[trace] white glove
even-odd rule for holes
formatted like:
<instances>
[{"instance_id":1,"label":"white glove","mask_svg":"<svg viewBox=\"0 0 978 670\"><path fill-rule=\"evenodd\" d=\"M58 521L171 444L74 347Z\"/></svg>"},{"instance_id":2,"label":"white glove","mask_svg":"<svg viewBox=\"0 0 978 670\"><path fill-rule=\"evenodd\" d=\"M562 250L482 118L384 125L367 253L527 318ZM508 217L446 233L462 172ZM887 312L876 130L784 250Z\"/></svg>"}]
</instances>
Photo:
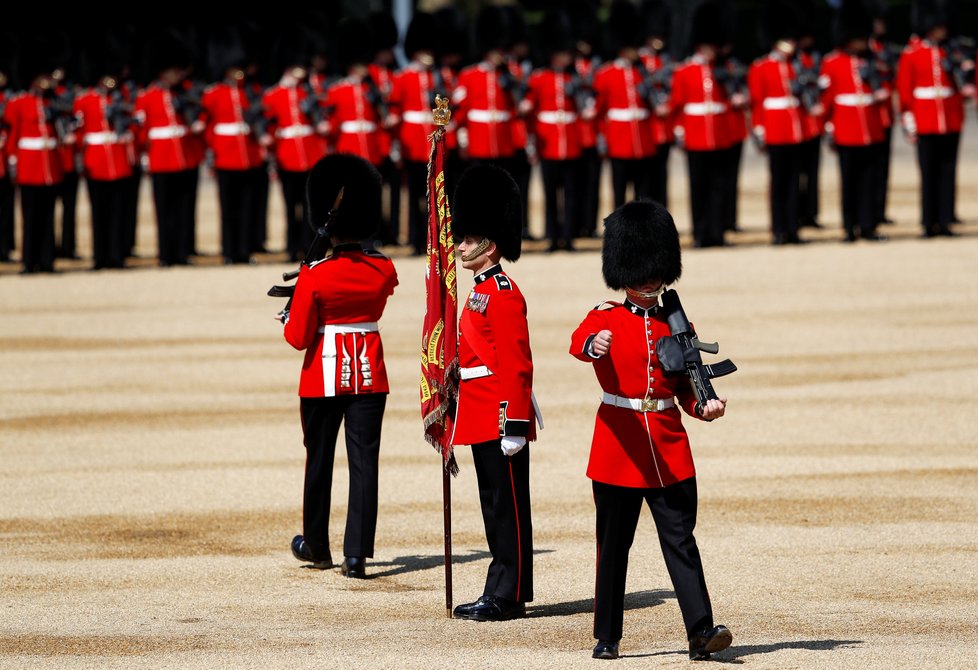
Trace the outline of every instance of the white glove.
<instances>
[{"instance_id":1,"label":"white glove","mask_svg":"<svg viewBox=\"0 0 978 670\"><path fill-rule=\"evenodd\" d=\"M518 453L526 444L526 437L503 437L501 440L501 449L504 455L508 456L512 456Z\"/></svg>"}]
</instances>

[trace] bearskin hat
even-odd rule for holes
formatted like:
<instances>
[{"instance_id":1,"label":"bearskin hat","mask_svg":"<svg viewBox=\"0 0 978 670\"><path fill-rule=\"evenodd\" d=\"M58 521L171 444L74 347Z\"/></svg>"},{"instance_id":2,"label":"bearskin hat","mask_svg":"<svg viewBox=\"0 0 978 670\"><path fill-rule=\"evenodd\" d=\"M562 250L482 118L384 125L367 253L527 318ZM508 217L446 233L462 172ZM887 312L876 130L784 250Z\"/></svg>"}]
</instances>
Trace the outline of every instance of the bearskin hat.
<instances>
[{"instance_id":1,"label":"bearskin hat","mask_svg":"<svg viewBox=\"0 0 978 670\"><path fill-rule=\"evenodd\" d=\"M439 9L433 14L437 29L436 33L438 37L435 47L438 57L454 55L465 57L470 50L471 45L469 37L469 26L466 14L456 7L449 5Z\"/></svg>"},{"instance_id":2,"label":"bearskin hat","mask_svg":"<svg viewBox=\"0 0 978 670\"><path fill-rule=\"evenodd\" d=\"M616 52L628 48L637 48L642 45L643 39L642 17L636 4L630 0L614 0L611 6L607 21L608 41L611 50Z\"/></svg>"},{"instance_id":3,"label":"bearskin hat","mask_svg":"<svg viewBox=\"0 0 978 670\"><path fill-rule=\"evenodd\" d=\"M724 4L716 0L708 0L698 6L692 15L691 38L691 44L695 46L705 44L721 46L730 41L730 27L727 23L728 13Z\"/></svg>"},{"instance_id":4,"label":"bearskin hat","mask_svg":"<svg viewBox=\"0 0 978 670\"><path fill-rule=\"evenodd\" d=\"M485 5L480 9L475 22L475 44L480 57L493 50L504 50L508 48L511 42L510 27L506 11L500 7L492 5Z\"/></svg>"},{"instance_id":5,"label":"bearskin hat","mask_svg":"<svg viewBox=\"0 0 978 670\"><path fill-rule=\"evenodd\" d=\"M406 33L404 43L404 51L409 57L421 51L435 52L438 41L438 29L434 14L423 12L416 12L412 18Z\"/></svg>"},{"instance_id":6,"label":"bearskin hat","mask_svg":"<svg viewBox=\"0 0 978 670\"><path fill-rule=\"evenodd\" d=\"M182 35L172 30L164 30L153 37L146 46L147 63L150 76L154 78L164 71L171 68L190 68L193 64L193 53L188 43Z\"/></svg>"},{"instance_id":7,"label":"bearskin hat","mask_svg":"<svg viewBox=\"0 0 978 670\"><path fill-rule=\"evenodd\" d=\"M582 43L595 50L599 47L601 23L598 19L596 6L592 0L569 0L561 4L570 17L575 43Z\"/></svg>"},{"instance_id":8,"label":"bearskin hat","mask_svg":"<svg viewBox=\"0 0 978 670\"><path fill-rule=\"evenodd\" d=\"M508 171L502 168L488 164L478 164L466 169L460 176L451 202L454 239L459 240L466 236L486 237L494 241L503 258L509 261L515 261L520 257L523 225L521 198L519 188Z\"/></svg>"},{"instance_id":9,"label":"bearskin hat","mask_svg":"<svg viewBox=\"0 0 978 670\"><path fill-rule=\"evenodd\" d=\"M336 45L336 53L338 65L344 74L353 64L371 64L376 52L374 41L374 34L369 21L353 17L345 17L337 24Z\"/></svg>"},{"instance_id":10,"label":"bearskin hat","mask_svg":"<svg viewBox=\"0 0 978 670\"><path fill-rule=\"evenodd\" d=\"M912 12L911 21L914 32L922 37L935 28L941 26L947 26L951 20L949 2L945 0L915 0L912 6Z\"/></svg>"},{"instance_id":11,"label":"bearskin hat","mask_svg":"<svg viewBox=\"0 0 978 670\"><path fill-rule=\"evenodd\" d=\"M765 14L764 27L764 36L767 47L782 39L796 39L801 29L802 15L792 0L771 0L768 4Z\"/></svg>"},{"instance_id":12,"label":"bearskin hat","mask_svg":"<svg viewBox=\"0 0 978 670\"><path fill-rule=\"evenodd\" d=\"M867 6L866 0L844 0L835 17L835 36L837 44L844 45L852 40L869 39L873 31L873 16L871 12L871 8Z\"/></svg>"},{"instance_id":13,"label":"bearskin hat","mask_svg":"<svg viewBox=\"0 0 978 670\"><path fill-rule=\"evenodd\" d=\"M368 24L373 36L373 46L376 51L393 49L398 44L399 38L399 33L396 22L390 13L381 11L377 11L370 14L368 18Z\"/></svg>"},{"instance_id":14,"label":"bearskin hat","mask_svg":"<svg viewBox=\"0 0 978 670\"><path fill-rule=\"evenodd\" d=\"M219 27L209 36L207 44L207 54L208 66L212 75L216 79L222 79L226 71L232 68L246 68L249 59L244 38L239 30L234 26Z\"/></svg>"},{"instance_id":15,"label":"bearskin hat","mask_svg":"<svg viewBox=\"0 0 978 670\"><path fill-rule=\"evenodd\" d=\"M548 55L558 52L574 52L575 44L570 17L565 10L557 8L549 10L545 15L540 25L541 45L544 54Z\"/></svg>"},{"instance_id":16,"label":"bearskin hat","mask_svg":"<svg viewBox=\"0 0 978 670\"><path fill-rule=\"evenodd\" d=\"M35 79L42 75L49 75L58 66L52 56L50 40L37 36L29 36L21 42L17 58L17 73L21 87L28 88Z\"/></svg>"},{"instance_id":17,"label":"bearskin hat","mask_svg":"<svg viewBox=\"0 0 978 670\"><path fill-rule=\"evenodd\" d=\"M671 5L665 0L644 0L641 7L641 11L643 23L643 31L646 38L654 37L667 38L670 32L672 18Z\"/></svg>"},{"instance_id":18,"label":"bearskin hat","mask_svg":"<svg viewBox=\"0 0 978 670\"><path fill-rule=\"evenodd\" d=\"M662 204L648 200L635 200L626 203L610 214L604 221L604 230L602 256L602 272L606 285L613 290L620 290L627 286L639 285L651 279L659 279L666 284L672 284L680 277L682 269L679 235L672 216Z\"/></svg>"},{"instance_id":19,"label":"bearskin hat","mask_svg":"<svg viewBox=\"0 0 978 670\"><path fill-rule=\"evenodd\" d=\"M380 225L382 178L374 166L363 158L350 154L330 154L319 160L312 168L306 182L306 200L309 219L313 226L317 228L325 224L339 192L343 187L343 196L338 208L329 222L328 233L341 239L362 240L373 236Z\"/></svg>"}]
</instances>

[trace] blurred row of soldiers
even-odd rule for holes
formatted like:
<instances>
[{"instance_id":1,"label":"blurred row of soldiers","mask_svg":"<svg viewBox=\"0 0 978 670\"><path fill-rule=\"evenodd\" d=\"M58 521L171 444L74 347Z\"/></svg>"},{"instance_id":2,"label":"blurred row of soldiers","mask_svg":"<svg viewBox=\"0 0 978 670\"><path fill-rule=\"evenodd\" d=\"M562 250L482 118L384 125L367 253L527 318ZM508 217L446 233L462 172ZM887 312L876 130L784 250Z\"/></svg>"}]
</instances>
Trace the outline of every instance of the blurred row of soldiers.
<instances>
[{"instance_id":1,"label":"blurred row of soldiers","mask_svg":"<svg viewBox=\"0 0 978 670\"><path fill-rule=\"evenodd\" d=\"M92 208L94 267L121 267L134 248L139 188L144 170L151 176L161 265L184 265L195 252L197 187L202 164L214 169L220 202L222 253L226 263L246 263L265 248L270 174L280 181L287 219L285 247L291 259L301 258L312 237L303 196L307 173L326 152L353 153L370 160L384 176L387 220L375 244L399 244L402 189L407 191L407 243L417 255L425 252L425 189L434 96L451 98L454 115L448 134L448 181L470 163L491 162L509 170L521 188L525 237L531 166L539 164L545 195L546 233L551 249L572 249L574 238L596 234L601 168L610 163L615 207L636 196L668 203L668 155L678 145L687 156L693 240L700 247L724 245L724 232L737 228L738 175L744 143L750 138L769 156L771 228L775 244L799 242L798 227L818 224L818 162L825 137L839 156L845 238L881 239L875 228L885 217L891 130L897 119L919 150L924 235L949 234L954 215L955 167L966 96L974 93L974 56L966 39L949 39L950 8L947 2L914 3L914 35L903 49L886 41L884 8L876 2L843 0L835 14L837 47L824 57L816 50L814 3L769 0L765 9L767 54L747 66L733 55L734 4L727 0L705 0L691 14L692 55L680 62L670 58L671 2L614 0L603 23L594 3L569 2L543 16L535 49L539 66L534 70L526 23L518 5L481 7L469 30L464 13L451 8L413 16L402 43L409 62L397 70L394 48L402 41L390 14L339 20L325 49L323 35L301 24L285 27L271 55L260 51L265 36L244 24L214 27L205 38L206 61L217 82L206 87L193 77L194 51L185 36L174 30L157 33L145 46L151 81L139 87L132 79L132 44L108 31L68 57L39 35L5 42L19 47L1 60L0 261L13 252L13 192L16 184L22 204L24 272L52 271L56 254L75 256L74 212L80 175L85 176ZM265 86L258 74L270 61L279 81ZM61 241L54 240L56 200L62 200ZM596 49L603 26L611 52L602 59ZM13 92L7 73L16 73L24 90ZM476 63L465 65L469 41L475 45ZM66 75L68 61L78 66L77 79Z\"/></svg>"}]
</instances>

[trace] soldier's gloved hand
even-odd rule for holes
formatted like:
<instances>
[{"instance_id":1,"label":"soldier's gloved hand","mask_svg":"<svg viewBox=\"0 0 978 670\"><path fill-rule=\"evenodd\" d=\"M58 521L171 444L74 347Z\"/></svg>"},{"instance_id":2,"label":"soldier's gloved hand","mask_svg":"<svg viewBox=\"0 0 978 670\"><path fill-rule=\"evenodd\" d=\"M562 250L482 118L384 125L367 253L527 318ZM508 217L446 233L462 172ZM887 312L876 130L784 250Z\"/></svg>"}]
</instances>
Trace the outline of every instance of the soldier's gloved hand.
<instances>
[{"instance_id":1,"label":"soldier's gloved hand","mask_svg":"<svg viewBox=\"0 0 978 670\"><path fill-rule=\"evenodd\" d=\"M512 456L519 452L526 444L526 437L503 437L501 440L501 449L504 455L508 456Z\"/></svg>"}]
</instances>

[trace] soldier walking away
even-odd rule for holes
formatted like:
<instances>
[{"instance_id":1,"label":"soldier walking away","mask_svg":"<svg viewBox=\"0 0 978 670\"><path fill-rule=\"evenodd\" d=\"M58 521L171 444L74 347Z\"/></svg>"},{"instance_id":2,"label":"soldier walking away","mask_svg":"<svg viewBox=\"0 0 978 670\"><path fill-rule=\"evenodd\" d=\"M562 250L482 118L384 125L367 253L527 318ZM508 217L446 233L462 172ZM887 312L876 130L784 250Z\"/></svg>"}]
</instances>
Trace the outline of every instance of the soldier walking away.
<instances>
[{"instance_id":1,"label":"soldier walking away","mask_svg":"<svg viewBox=\"0 0 978 670\"><path fill-rule=\"evenodd\" d=\"M618 659L623 623L628 559L643 502L650 507L664 558L683 617L691 660L702 660L729 646L733 638L727 627L715 624L701 559L693 533L697 515L697 481L689 442L678 407L697 419L711 421L724 415L726 399L712 399L700 406L687 377L665 377L657 352L657 340L671 334L666 317L660 310L658 296L681 276L680 238L670 214L660 203L633 200L606 217L601 269L608 288L627 293L624 302L604 302L590 311L571 337L570 355L592 365L603 393L595 421L587 473L592 482L596 519L597 553L594 610L594 659Z\"/></svg>"},{"instance_id":2,"label":"soldier walking away","mask_svg":"<svg viewBox=\"0 0 978 670\"><path fill-rule=\"evenodd\" d=\"M351 155L332 155L322 158L310 172L307 189L308 213L316 227L325 227L333 248L327 259L302 265L289 311L285 315L284 337L292 347L306 352L299 384L301 419L307 455L303 499L303 533L295 536L290 547L295 558L321 570L333 567L329 543L329 525L333 464L338 431L343 424L349 467L349 497L340 573L353 579L366 577L366 559L373 557L378 505L378 475L381 428L389 387L378 323L398 281L392 260L371 248L364 248L360 241L373 237L380 223L381 176L367 160Z\"/></svg>"},{"instance_id":3,"label":"soldier walking away","mask_svg":"<svg viewBox=\"0 0 978 670\"><path fill-rule=\"evenodd\" d=\"M461 378L452 445L471 445L488 547L492 556L482 596L478 600L455 607L453 617L481 621L500 621L525 616L525 603L533 600L533 546L530 504L528 443L537 437L532 396L533 368L526 314L526 302L518 287L500 265L501 258L514 263L521 256L521 199L518 186L506 171L490 164L468 168L460 178L453 199L453 229L463 268L473 272L475 285L466 302L459 323L459 361Z\"/></svg>"},{"instance_id":4,"label":"soldier walking away","mask_svg":"<svg viewBox=\"0 0 978 670\"><path fill-rule=\"evenodd\" d=\"M656 147L654 155L650 198L668 207L668 161L674 138L673 130L668 119L668 101L672 84L672 74L675 64L668 50L668 40L672 18L671 7L665 0L645 0L642 4L642 13L644 32L644 45L639 51L641 60L649 75L643 83L645 93L655 114L654 130Z\"/></svg>"},{"instance_id":5,"label":"soldier walking away","mask_svg":"<svg viewBox=\"0 0 978 670\"><path fill-rule=\"evenodd\" d=\"M824 108L821 104L817 80L822 58L816 44L815 30L817 15L814 0L792 0L792 4L797 5L800 16L797 47L793 64L796 74L797 97L802 101L804 140L801 148L802 156L799 188L800 206L799 227L822 228L818 222L819 208L819 177L822 139L824 130Z\"/></svg>"}]
</instances>

